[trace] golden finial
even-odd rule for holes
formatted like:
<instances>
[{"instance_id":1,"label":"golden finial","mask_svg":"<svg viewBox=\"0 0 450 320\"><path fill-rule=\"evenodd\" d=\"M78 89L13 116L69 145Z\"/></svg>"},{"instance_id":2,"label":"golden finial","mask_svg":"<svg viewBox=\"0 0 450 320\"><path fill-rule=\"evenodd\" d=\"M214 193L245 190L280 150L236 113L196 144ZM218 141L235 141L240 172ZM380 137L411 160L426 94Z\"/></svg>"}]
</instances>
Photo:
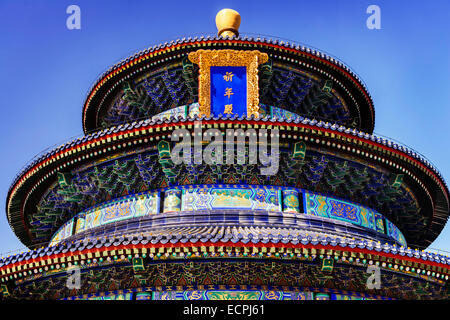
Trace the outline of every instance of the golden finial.
<instances>
[{"instance_id":1,"label":"golden finial","mask_svg":"<svg viewBox=\"0 0 450 320\"><path fill-rule=\"evenodd\" d=\"M222 9L217 13L216 18L216 24L218 31L218 35L223 37L228 36L228 37L239 36L238 30L240 25L241 19L240 14L236 11L232 9Z\"/></svg>"}]
</instances>

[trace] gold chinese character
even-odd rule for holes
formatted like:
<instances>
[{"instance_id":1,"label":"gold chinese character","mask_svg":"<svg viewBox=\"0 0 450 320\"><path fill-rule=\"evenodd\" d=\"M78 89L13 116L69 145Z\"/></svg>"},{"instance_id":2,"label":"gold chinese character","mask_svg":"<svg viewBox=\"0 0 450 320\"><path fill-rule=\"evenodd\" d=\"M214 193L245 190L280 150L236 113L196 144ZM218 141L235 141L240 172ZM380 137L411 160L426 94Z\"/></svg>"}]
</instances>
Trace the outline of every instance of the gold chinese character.
<instances>
[{"instance_id":1,"label":"gold chinese character","mask_svg":"<svg viewBox=\"0 0 450 320\"><path fill-rule=\"evenodd\" d=\"M229 105L225 105L224 115L225 114L232 114L232 109L233 105L231 104L227 104Z\"/></svg>"},{"instance_id":2,"label":"gold chinese character","mask_svg":"<svg viewBox=\"0 0 450 320\"><path fill-rule=\"evenodd\" d=\"M224 80L228 82L229 81L233 82L232 81L232 77L235 75L231 72L226 72L226 75L223 76Z\"/></svg>"},{"instance_id":3,"label":"gold chinese character","mask_svg":"<svg viewBox=\"0 0 450 320\"><path fill-rule=\"evenodd\" d=\"M234 93L232 93L232 88L228 88L227 86L226 91L227 92L223 95L228 97L229 99L231 95L234 95Z\"/></svg>"}]
</instances>

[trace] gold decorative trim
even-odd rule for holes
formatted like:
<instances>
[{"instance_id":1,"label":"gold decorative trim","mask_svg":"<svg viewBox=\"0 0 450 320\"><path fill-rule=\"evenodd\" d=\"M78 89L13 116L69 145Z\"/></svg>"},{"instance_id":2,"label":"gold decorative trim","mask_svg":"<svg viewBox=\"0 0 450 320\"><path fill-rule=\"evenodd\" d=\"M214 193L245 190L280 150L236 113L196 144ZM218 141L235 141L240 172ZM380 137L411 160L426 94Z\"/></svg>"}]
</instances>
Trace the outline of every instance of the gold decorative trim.
<instances>
[{"instance_id":1,"label":"gold decorative trim","mask_svg":"<svg viewBox=\"0 0 450 320\"><path fill-rule=\"evenodd\" d=\"M259 95L258 72L258 65L268 61L268 55L257 50L246 51L226 49L222 50L201 50L189 53L188 57L192 62L199 65L199 107L200 115L210 116L211 106L211 89L210 66L242 66L247 68L247 116L253 115L257 117L259 114Z\"/></svg>"}]
</instances>

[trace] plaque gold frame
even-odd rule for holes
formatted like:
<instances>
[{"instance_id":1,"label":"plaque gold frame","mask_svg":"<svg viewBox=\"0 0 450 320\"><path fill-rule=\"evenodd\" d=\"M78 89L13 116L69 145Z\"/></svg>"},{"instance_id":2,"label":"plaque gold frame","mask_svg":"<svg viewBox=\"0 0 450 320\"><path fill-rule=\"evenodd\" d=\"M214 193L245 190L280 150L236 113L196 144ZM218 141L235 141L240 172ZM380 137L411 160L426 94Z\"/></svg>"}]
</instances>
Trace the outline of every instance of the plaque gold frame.
<instances>
[{"instance_id":1,"label":"plaque gold frame","mask_svg":"<svg viewBox=\"0 0 450 320\"><path fill-rule=\"evenodd\" d=\"M257 50L245 51L227 49L221 50L200 50L189 53L188 58L194 63L199 64L199 115L210 116L211 108L211 87L210 66L242 66L246 67L247 73L247 116L253 115L257 117L259 114L259 95L258 72L258 65L268 61L268 55Z\"/></svg>"}]
</instances>

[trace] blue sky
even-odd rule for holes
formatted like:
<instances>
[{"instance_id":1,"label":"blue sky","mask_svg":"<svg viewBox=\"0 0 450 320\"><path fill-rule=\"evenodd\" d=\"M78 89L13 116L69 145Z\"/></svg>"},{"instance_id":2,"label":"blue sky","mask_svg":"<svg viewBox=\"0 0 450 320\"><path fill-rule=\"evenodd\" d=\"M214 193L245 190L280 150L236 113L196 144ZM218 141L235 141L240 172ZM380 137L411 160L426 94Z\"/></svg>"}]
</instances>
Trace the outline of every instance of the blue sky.
<instances>
[{"instance_id":1,"label":"blue sky","mask_svg":"<svg viewBox=\"0 0 450 320\"><path fill-rule=\"evenodd\" d=\"M185 36L216 33L215 16L221 8L233 8L241 14L241 33L269 35L290 39L322 50L340 59L362 78L374 99L376 114L375 132L395 139L423 154L437 166L448 183L450 179L449 143L450 105L450 4L448 0L436 1L325 0L319 1L254 1L250 0L166 1L88 1L0 0L0 105L3 120L0 129L0 147L2 151L0 177L0 254L23 247L9 228L4 210L7 191L16 174L37 154L48 147L60 144L82 134L81 113L83 101L89 88L101 73L114 63L142 49L167 41ZM67 30L66 25L66 7L76 3L81 9L81 30ZM373 3L381 8L381 30L370 30L366 27L367 7ZM450 251L450 228L449 223L431 247Z\"/></svg>"}]
</instances>

